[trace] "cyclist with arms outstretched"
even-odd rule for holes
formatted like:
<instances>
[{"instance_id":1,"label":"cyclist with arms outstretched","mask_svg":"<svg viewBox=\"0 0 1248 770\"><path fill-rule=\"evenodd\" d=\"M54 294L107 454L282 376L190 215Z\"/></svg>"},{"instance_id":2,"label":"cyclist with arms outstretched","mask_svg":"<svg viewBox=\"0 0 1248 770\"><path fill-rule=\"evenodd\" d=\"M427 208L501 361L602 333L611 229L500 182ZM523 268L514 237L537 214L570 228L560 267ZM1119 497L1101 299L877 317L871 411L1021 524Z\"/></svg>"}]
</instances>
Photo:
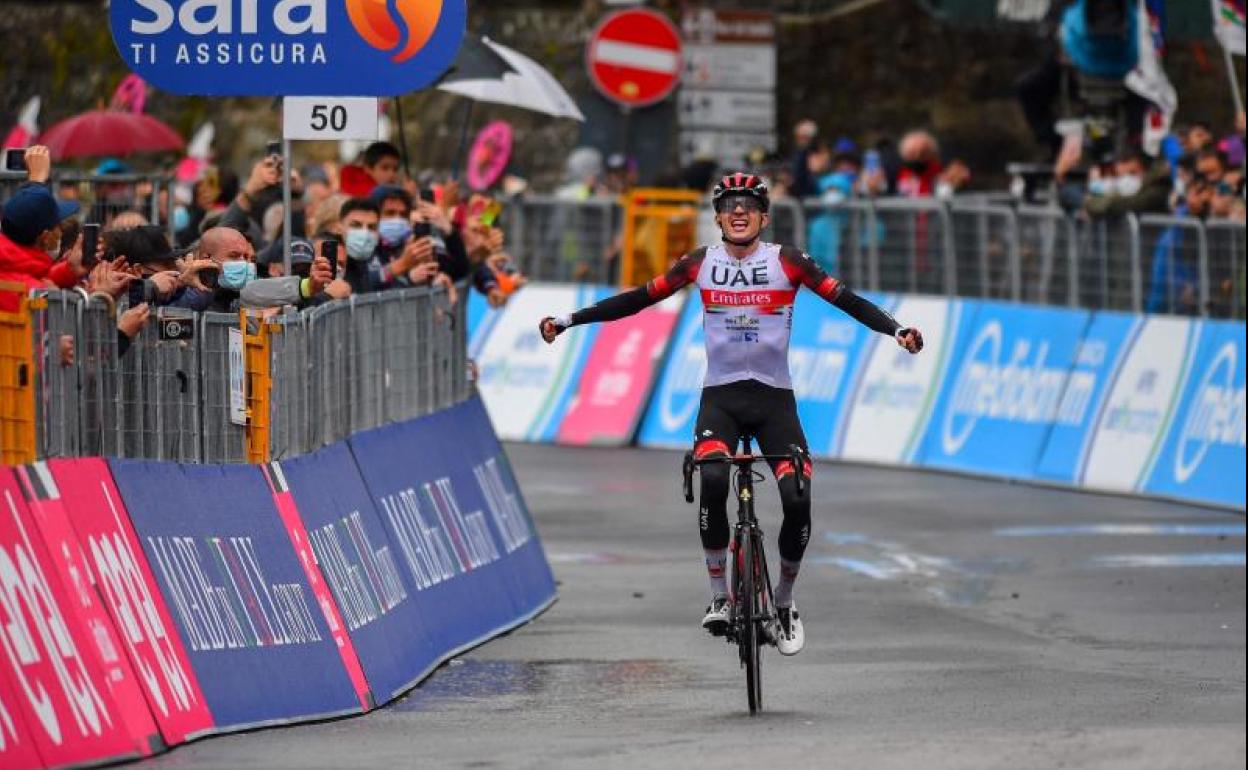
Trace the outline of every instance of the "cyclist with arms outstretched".
<instances>
[{"instance_id":1,"label":"cyclist with arms outstretched","mask_svg":"<svg viewBox=\"0 0 1248 770\"><path fill-rule=\"evenodd\" d=\"M621 319L660 301L687 285L696 284L703 302L707 369L695 431L695 458L733 455L742 434L753 435L764 454L786 454L807 446L798 415L787 361L793 306L797 290L803 285L874 331L891 336L912 354L921 351L924 342L918 329L902 327L890 314L857 294L824 271L800 249L760 241L760 233L769 223L769 198L765 182L753 174L737 173L723 177L713 190L712 202L723 243L696 249L680 259L666 274L639 288L618 294L565 317L541 319L540 332L548 344L570 326ZM783 505L783 522L779 534L780 578L775 591L778 627L771 629L781 654L794 655L804 647L804 630L793 600L793 588L811 531L810 494L799 494L794 473L810 479L811 467L795 468L790 460L771 463ZM713 597L701 625L716 636L727 632L730 614L726 569L730 535L727 514L730 468L713 463L702 467L699 525Z\"/></svg>"}]
</instances>

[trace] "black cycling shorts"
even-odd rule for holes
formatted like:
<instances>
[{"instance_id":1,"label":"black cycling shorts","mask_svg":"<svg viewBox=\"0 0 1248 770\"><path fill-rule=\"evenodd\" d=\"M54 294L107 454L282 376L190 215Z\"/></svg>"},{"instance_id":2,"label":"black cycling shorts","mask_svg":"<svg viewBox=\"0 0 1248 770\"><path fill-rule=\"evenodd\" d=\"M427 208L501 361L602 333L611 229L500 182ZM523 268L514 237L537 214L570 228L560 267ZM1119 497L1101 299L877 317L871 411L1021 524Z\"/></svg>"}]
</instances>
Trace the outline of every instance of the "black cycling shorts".
<instances>
[{"instance_id":1,"label":"black cycling shorts","mask_svg":"<svg viewBox=\"0 0 1248 770\"><path fill-rule=\"evenodd\" d=\"M795 445L807 450L807 444L798 416L796 400L792 390L769 386L755 380L745 380L704 388L695 429L695 456L703 457L717 451L727 454L735 454L741 436L747 433L757 440L757 449L764 454L789 454ZM786 462L771 464L778 476L786 469L781 467Z\"/></svg>"}]
</instances>

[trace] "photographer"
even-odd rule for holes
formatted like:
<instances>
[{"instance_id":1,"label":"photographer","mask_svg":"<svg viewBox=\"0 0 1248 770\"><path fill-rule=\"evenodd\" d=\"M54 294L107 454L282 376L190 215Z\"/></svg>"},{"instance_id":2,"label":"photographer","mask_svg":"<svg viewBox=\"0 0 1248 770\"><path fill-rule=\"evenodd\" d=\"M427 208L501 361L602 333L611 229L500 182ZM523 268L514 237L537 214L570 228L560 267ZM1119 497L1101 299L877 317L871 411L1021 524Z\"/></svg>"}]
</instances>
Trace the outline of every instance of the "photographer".
<instances>
[{"instance_id":1,"label":"photographer","mask_svg":"<svg viewBox=\"0 0 1248 770\"><path fill-rule=\"evenodd\" d=\"M350 289L343 281L335 280L330 261L323 255L317 254L313 244L303 239L291 239L291 261L292 275L256 279L248 283L240 292L240 301L244 308L270 308L290 305L300 309L350 295ZM282 264L280 242L277 249L266 250L265 257L269 261L270 269Z\"/></svg>"}]
</instances>

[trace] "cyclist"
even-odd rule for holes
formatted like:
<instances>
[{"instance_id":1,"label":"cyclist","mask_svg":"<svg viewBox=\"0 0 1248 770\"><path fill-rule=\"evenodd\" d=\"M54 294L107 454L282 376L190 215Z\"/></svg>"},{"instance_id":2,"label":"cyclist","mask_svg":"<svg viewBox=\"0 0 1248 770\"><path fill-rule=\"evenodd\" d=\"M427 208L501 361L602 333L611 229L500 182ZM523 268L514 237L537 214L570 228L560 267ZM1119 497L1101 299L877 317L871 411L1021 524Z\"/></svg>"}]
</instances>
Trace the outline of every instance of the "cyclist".
<instances>
[{"instance_id":1,"label":"cyclist","mask_svg":"<svg viewBox=\"0 0 1248 770\"><path fill-rule=\"evenodd\" d=\"M794 446L807 449L792 389L787 356L795 292L803 285L874 331L889 335L912 354L920 351L924 341L918 329L903 327L889 314L827 274L800 249L760 241L760 233L769 223L768 187L759 176L739 172L723 177L713 189L712 202L723 243L697 249L685 255L664 275L639 288L618 294L564 317L546 317L538 324L544 340L550 344L560 332L577 325L621 319L660 301L686 285L697 284L703 303L707 369L695 431L694 457L731 456L743 432L756 437L764 454L788 454ZM782 502L783 520L779 535L780 577L774 593L778 623L770 630L782 655L794 655L804 647L804 630L793 599L793 588L810 534L810 495L798 496L795 472L809 480L812 467L794 468L791 460L772 463ZM701 624L712 634L721 635L727 631L731 606L725 571L730 535L726 508L730 477L728 465L713 464L702 466L699 528L713 597Z\"/></svg>"}]
</instances>

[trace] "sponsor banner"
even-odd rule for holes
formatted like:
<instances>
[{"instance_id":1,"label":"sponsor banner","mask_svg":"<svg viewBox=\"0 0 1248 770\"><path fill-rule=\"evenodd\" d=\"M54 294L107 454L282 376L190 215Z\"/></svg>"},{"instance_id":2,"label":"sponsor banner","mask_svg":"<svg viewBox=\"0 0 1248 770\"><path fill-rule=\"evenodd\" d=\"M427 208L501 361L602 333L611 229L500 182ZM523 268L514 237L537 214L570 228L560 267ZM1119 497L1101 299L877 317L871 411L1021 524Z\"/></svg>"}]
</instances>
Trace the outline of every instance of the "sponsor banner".
<instances>
[{"instance_id":1,"label":"sponsor banner","mask_svg":"<svg viewBox=\"0 0 1248 770\"><path fill-rule=\"evenodd\" d=\"M242 465L187 465L131 460L108 461L145 554L172 614L218 729L231 730L360 712L360 702L277 510L260 468Z\"/></svg>"},{"instance_id":2,"label":"sponsor banner","mask_svg":"<svg viewBox=\"0 0 1248 770\"><path fill-rule=\"evenodd\" d=\"M843 429L838 430L831 455L845 459L895 464L909 464L915 461L916 450L925 431L936 395L945 377L962 317L966 311L966 302L935 297L904 296L891 309L894 316L923 331L926 347L921 355L910 355L893 340L881 335L870 335L864 355L865 362L848 398Z\"/></svg>"},{"instance_id":3,"label":"sponsor banner","mask_svg":"<svg viewBox=\"0 0 1248 770\"><path fill-rule=\"evenodd\" d=\"M1075 484L1087 449L1114 374L1143 323L1144 318L1124 313L1105 311L1093 314L1079 342L1074 361L1057 412L1035 472L1035 478Z\"/></svg>"},{"instance_id":4,"label":"sponsor banner","mask_svg":"<svg viewBox=\"0 0 1248 770\"><path fill-rule=\"evenodd\" d=\"M438 661L515 626L536 614L554 599L554 581L537 535L481 402L475 398L434 414L357 434L348 441L388 540L389 552L407 581L408 596L401 607L410 602L420 619L421 639L427 640L428 665L409 674L409 682L423 678Z\"/></svg>"},{"instance_id":5,"label":"sponsor banner","mask_svg":"<svg viewBox=\"0 0 1248 770\"><path fill-rule=\"evenodd\" d=\"M74 598L62 584L52 558L43 542L12 469L0 466L0 668L13 696L12 708L20 714L39 757L48 766L73 765L133 758L141 753L107 687L92 630L84 627L73 610ZM0 725L0 733L8 732L8 725Z\"/></svg>"},{"instance_id":6,"label":"sponsor banner","mask_svg":"<svg viewBox=\"0 0 1248 770\"><path fill-rule=\"evenodd\" d=\"M873 337L880 336L811 292L800 292L797 296L789 355L789 362L800 419L812 453L816 456L835 456L840 431L844 428L850 394L863 367L863 362ZM895 301L892 297L867 292L864 296L882 307L887 307Z\"/></svg>"},{"instance_id":7,"label":"sponsor banner","mask_svg":"<svg viewBox=\"0 0 1248 770\"><path fill-rule=\"evenodd\" d=\"M273 476L280 475L292 494L316 563L331 591L343 626L350 637L366 679L378 702L388 702L413 684L413 679L437 660L435 641L429 637L426 620L416 599L418 593L408 573L399 567L403 555L392 543L359 472L350 447L345 443L337 443L313 453L279 463Z\"/></svg>"},{"instance_id":8,"label":"sponsor banner","mask_svg":"<svg viewBox=\"0 0 1248 770\"><path fill-rule=\"evenodd\" d=\"M8 665L0 665L0 766L10 770L28 770L44 767L25 722L21 710L18 706L20 696L13 688L6 671Z\"/></svg>"},{"instance_id":9,"label":"sponsor banner","mask_svg":"<svg viewBox=\"0 0 1248 770\"><path fill-rule=\"evenodd\" d=\"M92 657L100 676L98 682L111 698L123 728L139 754L148 755L164 749L163 742L114 625L100 599L96 584L62 501L59 490L45 463L38 463L30 466L15 468L14 473L25 496L31 520L50 556L48 579L58 581L69 603L65 608L83 642L83 653Z\"/></svg>"},{"instance_id":10,"label":"sponsor banner","mask_svg":"<svg viewBox=\"0 0 1248 770\"><path fill-rule=\"evenodd\" d=\"M1202 322L1184 318L1155 316L1146 318L1128 345L1090 434L1076 481L1079 485L1115 491L1138 491L1151 471L1190 369Z\"/></svg>"},{"instance_id":11,"label":"sponsor banner","mask_svg":"<svg viewBox=\"0 0 1248 770\"><path fill-rule=\"evenodd\" d=\"M479 354L495 325L502 314L502 310L498 308L491 308L485 295L471 289L467 291L468 356L475 359Z\"/></svg>"},{"instance_id":12,"label":"sponsor banner","mask_svg":"<svg viewBox=\"0 0 1248 770\"><path fill-rule=\"evenodd\" d=\"M87 569L119 636L121 644L143 690L149 708L168 746L178 744L212 730L214 722L184 647L137 538L106 462L99 458L48 461L47 467L60 495L88 564Z\"/></svg>"},{"instance_id":13,"label":"sponsor banner","mask_svg":"<svg viewBox=\"0 0 1248 770\"><path fill-rule=\"evenodd\" d=\"M539 337L538 322L542 317L567 315L610 293L605 287L550 286L527 286L510 299L477 357L479 371L478 386L500 438L508 440L553 441L600 325L578 326L561 335L553 345L548 345Z\"/></svg>"},{"instance_id":14,"label":"sponsor banner","mask_svg":"<svg viewBox=\"0 0 1248 770\"><path fill-rule=\"evenodd\" d=\"M695 425L706 368L703 320L703 305L699 294L691 291L673 333L666 362L645 415L638 437L639 444L652 447L677 448L688 448L692 446Z\"/></svg>"},{"instance_id":15,"label":"sponsor banner","mask_svg":"<svg viewBox=\"0 0 1248 770\"><path fill-rule=\"evenodd\" d=\"M345 669L363 709L367 710L375 706L359 660L331 591L319 566L310 537L279 465L273 464L265 468L265 476L274 495L274 504L286 529L299 562L317 603L321 610Z\"/></svg>"},{"instance_id":16,"label":"sponsor banner","mask_svg":"<svg viewBox=\"0 0 1248 770\"><path fill-rule=\"evenodd\" d=\"M1054 423L1077 424L1085 419L1092 383L1082 379L1067 381L1079 350L1079 342L1091 316L1084 311L1037 307L1002 302L964 301L963 318L949 357L950 363L916 460L925 465L1021 478L1032 477ZM1085 405L1069 414L1061 413L1064 395L1071 405Z\"/></svg>"},{"instance_id":17,"label":"sponsor banner","mask_svg":"<svg viewBox=\"0 0 1248 770\"><path fill-rule=\"evenodd\" d=\"M417 90L432 83L453 61L465 31L466 0L272 0L111 0L110 25L117 50L129 68L160 89L183 95L242 96L391 96Z\"/></svg>"},{"instance_id":18,"label":"sponsor banner","mask_svg":"<svg viewBox=\"0 0 1248 770\"><path fill-rule=\"evenodd\" d=\"M633 316L605 325L597 332L595 341L579 377L579 385L561 422L557 435L558 442L577 445L592 444L620 446L629 443L642 414L658 368L685 298L682 292Z\"/></svg>"},{"instance_id":19,"label":"sponsor banner","mask_svg":"<svg viewBox=\"0 0 1248 770\"><path fill-rule=\"evenodd\" d=\"M1189 375L1153 469L1144 486L1146 492L1237 506L1242 509L1245 505L1245 329L1244 323L1205 321Z\"/></svg>"}]
</instances>

